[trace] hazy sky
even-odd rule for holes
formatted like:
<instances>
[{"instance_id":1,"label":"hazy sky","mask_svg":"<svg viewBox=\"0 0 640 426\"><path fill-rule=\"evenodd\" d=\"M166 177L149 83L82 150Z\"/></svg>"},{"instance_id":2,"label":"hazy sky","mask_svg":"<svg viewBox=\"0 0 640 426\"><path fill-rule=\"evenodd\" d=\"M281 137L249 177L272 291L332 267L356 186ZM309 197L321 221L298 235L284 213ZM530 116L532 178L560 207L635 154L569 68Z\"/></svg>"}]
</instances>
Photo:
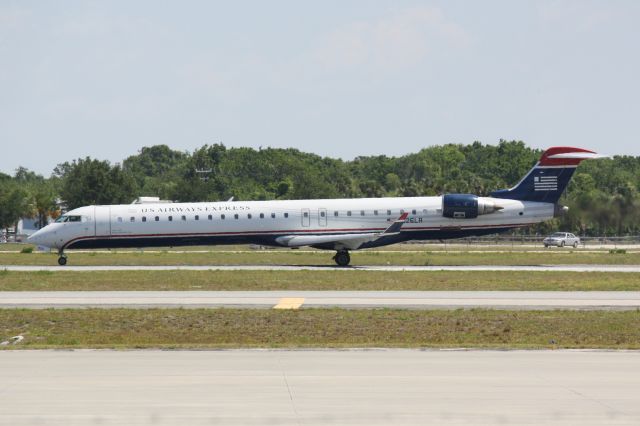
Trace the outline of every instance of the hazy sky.
<instances>
[{"instance_id":1,"label":"hazy sky","mask_svg":"<svg viewBox=\"0 0 640 426\"><path fill-rule=\"evenodd\" d=\"M561 144L591 148L603 153L640 155L640 1L444 1L438 2L376 1L172 1L0 1L0 171L11 173L20 164L48 176L57 163L86 156L117 162L146 146L161 144L189 152L206 143L222 142L228 146L289 147L345 159L372 154L402 155L433 144L482 142L495 144L500 139L520 139L537 148Z\"/></svg>"}]
</instances>

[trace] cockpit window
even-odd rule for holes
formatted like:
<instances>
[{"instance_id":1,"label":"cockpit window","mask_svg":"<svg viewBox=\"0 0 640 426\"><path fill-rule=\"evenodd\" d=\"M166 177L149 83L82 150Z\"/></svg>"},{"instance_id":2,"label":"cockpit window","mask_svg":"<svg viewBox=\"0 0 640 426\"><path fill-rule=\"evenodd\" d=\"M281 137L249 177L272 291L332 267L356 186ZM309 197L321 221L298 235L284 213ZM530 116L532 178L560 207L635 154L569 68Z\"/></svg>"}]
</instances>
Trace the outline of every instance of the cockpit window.
<instances>
[{"instance_id":1,"label":"cockpit window","mask_svg":"<svg viewBox=\"0 0 640 426\"><path fill-rule=\"evenodd\" d=\"M61 215L56 221L56 223L69 222L81 222L82 220L82 216L76 215Z\"/></svg>"}]
</instances>

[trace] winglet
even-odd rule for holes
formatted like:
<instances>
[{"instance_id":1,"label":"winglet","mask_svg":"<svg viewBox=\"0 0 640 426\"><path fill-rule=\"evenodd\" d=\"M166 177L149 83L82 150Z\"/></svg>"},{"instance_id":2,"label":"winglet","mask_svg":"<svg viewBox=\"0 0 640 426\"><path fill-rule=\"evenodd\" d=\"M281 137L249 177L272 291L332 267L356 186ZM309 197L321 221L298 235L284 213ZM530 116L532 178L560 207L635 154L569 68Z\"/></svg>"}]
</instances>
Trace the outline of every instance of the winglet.
<instances>
[{"instance_id":1,"label":"winglet","mask_svg":"<svg viewBox=\"0 0 640 426\"><path fill-rule=\"evenodd\" d=\"M400 230L403 224L405 223L408 216L408 212L405 212L388 227L383 233L383 234L387 234L398 233Z\"/></svg>"}]
</instances>

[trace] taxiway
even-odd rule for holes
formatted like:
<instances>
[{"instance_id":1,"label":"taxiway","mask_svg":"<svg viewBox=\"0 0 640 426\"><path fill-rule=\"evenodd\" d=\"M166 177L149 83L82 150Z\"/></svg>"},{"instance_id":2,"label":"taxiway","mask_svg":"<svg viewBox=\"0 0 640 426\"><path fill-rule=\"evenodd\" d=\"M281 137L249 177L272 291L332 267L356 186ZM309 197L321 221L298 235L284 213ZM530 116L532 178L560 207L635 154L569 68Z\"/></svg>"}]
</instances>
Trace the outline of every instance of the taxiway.
<instances>
[{"instance_id":1,"label":"taxiway","mask_svg":"<svg viewBox=\"0 0 640 426\"><path fill-rule=\"evenodd\" d=\"M302 307L380 308L443 309L468 308L516 309L610 309L627 310L640 308L640 292L636 291L304 291L289 290L285 291L30 291L0 292L0 308L144 308L176 307L193 308L237 307L242 308L287 308L296 309Z\"/></svg>"}]
</instances>

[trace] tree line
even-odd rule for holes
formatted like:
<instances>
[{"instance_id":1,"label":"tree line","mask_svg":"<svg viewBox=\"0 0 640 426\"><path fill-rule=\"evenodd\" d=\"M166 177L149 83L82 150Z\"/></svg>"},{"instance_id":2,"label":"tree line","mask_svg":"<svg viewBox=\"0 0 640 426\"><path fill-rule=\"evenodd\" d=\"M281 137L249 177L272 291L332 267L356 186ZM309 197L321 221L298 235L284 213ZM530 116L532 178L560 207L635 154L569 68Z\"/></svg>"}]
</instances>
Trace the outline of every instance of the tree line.
<instances>
[{"instance_id":1,"label":"tree line","mask_svg":"<svg viewBox=\"0 0 640 426\"><path fill-rule=\"evenodd\" d=\"M487 196L492 190L509 187L517 183L539 158L542 152L528 147L521 141L500 141L496 146L475 142L469 145L451 144L426 148L414 153L398 157L378 156L365 156L346 161L303 152L296 149L276 149L228 148L221 144L205 145L191 153L173 150L165 145L146 147L118 164L87 157L59 164L48 178L19 167L13 176L0 173L0 228L11 226L22 216L36 217L43 226L47 218L59 214L57 201L61 199L65 208L72 209L83 205L129 203L139 196L153 196L181 202L193 201L250 200L344 198L396 196L424 196L448 193L470 193ZM583 235L636 235L640 230L640 157L618 156L613 158L582 162L560 203L570 207L567 216L521 231L527 233L544 233L560 229Z\"/></svg>"}]
</instances>

